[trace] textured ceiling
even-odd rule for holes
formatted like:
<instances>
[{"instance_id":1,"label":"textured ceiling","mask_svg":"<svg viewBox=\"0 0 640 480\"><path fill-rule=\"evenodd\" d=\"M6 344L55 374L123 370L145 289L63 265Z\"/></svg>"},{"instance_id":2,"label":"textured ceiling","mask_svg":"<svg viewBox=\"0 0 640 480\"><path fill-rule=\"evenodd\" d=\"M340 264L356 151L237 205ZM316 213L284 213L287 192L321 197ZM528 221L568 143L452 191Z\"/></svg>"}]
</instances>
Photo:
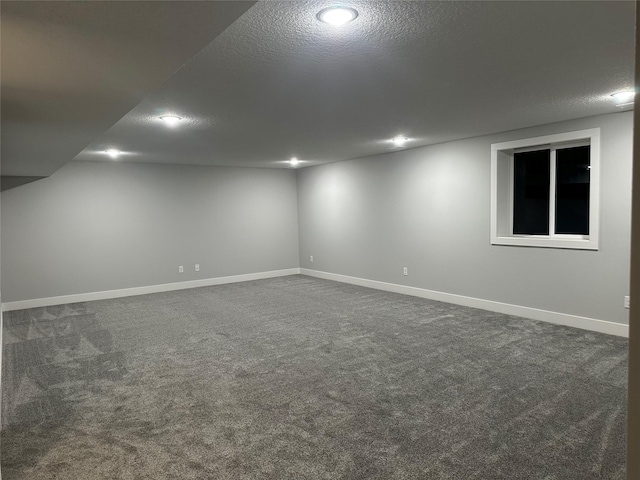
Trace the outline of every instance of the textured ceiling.
<instances>
[{"instance_id":1,"label":"textured ceiling","mask_svg":"<svg viewBox=\"0 0 640 480\"><path fill-rule=\"evenodd\" d=\"M164 83L121 118L113 118L111 129L87 142L76 160L113 161L101 152L110 147L125 151L118 161L182 164L272 167L288 167L286 160L296 155L305 166L392 151L391 137L402 134L412 139L407 148L621 110L609 99L609 93L633 87L635 2L469 2L351 1L342 3L358 9L357 20L338 28L318 22L316 13L333 2L322 1L265 1L255 4ZM135 31L139 21L111 12L113 23L123 22L122 36ZM176 114L185 120L176 128L167 128L157 117L163 114ZM57 136L56 126L65 125L64 111L43 135L44 139ZM91 85L74 93L76 98L91 98ZM85 52L99 58L109 52ZM114 81L121 81L117 70L110 74ZM69 150L68 161L76 154Z\"/></svg>"}]
</instances>

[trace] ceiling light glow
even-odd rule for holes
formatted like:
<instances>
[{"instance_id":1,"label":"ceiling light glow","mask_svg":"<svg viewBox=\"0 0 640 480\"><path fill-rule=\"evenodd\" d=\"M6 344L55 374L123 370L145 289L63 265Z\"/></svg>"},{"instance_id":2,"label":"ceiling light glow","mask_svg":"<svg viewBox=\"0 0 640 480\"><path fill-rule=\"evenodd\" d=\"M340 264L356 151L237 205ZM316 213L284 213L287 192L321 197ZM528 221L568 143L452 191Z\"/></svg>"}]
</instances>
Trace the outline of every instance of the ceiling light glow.
<instances>
[{"instance_id":1,"label":"ceiling light glow","mask_svg":"<svg viewBox=\"0 0 640 480\"><path fill-rule=\"evenodd\" d=\"M316 15L318 19L323 22L335 26L341 26L355 19L358 15L358 13L355 9L346 7L330 7L322 10Z\"/></svg>"},{"instance_id":2,"label":"ceiling light glow","mask_svg":"<svg viewBox=\"0 0 640 480\"><path fill-rule=\"evenodd\" d=\"M618 104L623 103L628 103L633 101L636 93L635 91L622 91L611 94L611 96Z\"/></svg>"},{"instance_id":3,"label":"ceiling light glow","mask_svg":"<svg viewBox=\"0 0 640 480\"><path fill-rule=\"evenodd\" d=\"M104 152L106 154L112 158L117 158L120 154L121 153L119 150L115 149L109 149Z\"/></svg>"},{"instance_id":4,"label":"ceiling light glow","mask_svg":"<svg viewBox=\"0 0 640 480\"><path fill-rule=\"evenodd\" d=\"M159 117L165 124L171 127L175 126L182 120L181 117L180 117L173 115L164 115Z\"/></svg>"},{"instance_id":5,"label":"ceiling light glow","mask_svg":"<svg viewBox=\"0 0 640 480\"><path fill-rule=\"evenodd\" d=\"M409 139L403 136L399 135L392 139L391 142L396 146L400 147L404 146Z\"/></svg>"},{"instance_id":6,"label":"ceiling light glow","mask_svg":"<svg viewBox=\"0 0 640 480\"><path fill-rule=\"evenodd\" d=\"M298 158L294 157L288 162L293 166L297 166L299 163L299 162Z\"/></svg>"}]
</instances>

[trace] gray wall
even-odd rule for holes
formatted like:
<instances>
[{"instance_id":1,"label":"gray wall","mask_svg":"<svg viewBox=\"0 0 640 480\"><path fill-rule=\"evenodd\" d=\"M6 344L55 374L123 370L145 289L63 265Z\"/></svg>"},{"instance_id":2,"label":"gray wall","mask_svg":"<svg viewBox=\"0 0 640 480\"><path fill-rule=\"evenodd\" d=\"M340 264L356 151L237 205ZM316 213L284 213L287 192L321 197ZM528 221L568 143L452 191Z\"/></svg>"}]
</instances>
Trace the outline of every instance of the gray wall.
<instances>
[{"instance_id":1,"label":"gray wall","mask_svg":"<svg viewBox=\"0 0 640 480\"><path fill-rule=\"evenodd\" d=\"M628 323L628 310L623 309L623 296L629 294L629 266L632 142L633 112L624 112L408 150L304 169L298 172L300 267L387 282L540 309L622 323ZM500 142L601 126L601 234L599 251L585 251L490 245L490 144ZM402 276L402 266L408 266L409 276Z\"/></svg>"},{"instance_id":2,"label":"gray wall","mask_svg":"<svg viewBox=\"0 0 640 480\"><path fill-rule=\"evenodd\" d=\"M626 112L420 148L299 170L297 174L290 170L252 169L71 162L49 178L2 192L2 301L6 302L300 267L399 284L627 324L628 310L622 309L623 295L628 295L631 182L632 112ZM599 252L489 245L490 143L594 127L602 128L601 229ZM402 266L409 267L409 277L402 276ZM177 265L185 265L185 274L178 274ZM200 263L201 272L193 272L193 264Z\"/></svg>"},{"instance_id":3,"label":"gray wall","mask_svg":"<svg viewBox=\"0 0 640 480\"><path fill-rule=\"evenodd\" d=\"M2 302L118 289L298 267L296 178L295 172L286 170L209 167L185 167L114 163L89 163L71 162L48 178L3 192L1 205L2 279ZM185 274L178 274L178 265L185 265ZM194 263L200 263L201 272L194 272Z\"/></svg>"}]
</instances>

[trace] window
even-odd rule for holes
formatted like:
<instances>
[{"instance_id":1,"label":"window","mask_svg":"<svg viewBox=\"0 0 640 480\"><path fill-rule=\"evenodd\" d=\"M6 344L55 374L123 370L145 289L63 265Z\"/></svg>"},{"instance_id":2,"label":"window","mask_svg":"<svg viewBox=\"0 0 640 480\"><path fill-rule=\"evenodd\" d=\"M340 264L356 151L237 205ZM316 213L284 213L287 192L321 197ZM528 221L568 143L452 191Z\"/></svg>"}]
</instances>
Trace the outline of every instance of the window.
<instances>
[{"instance_id":1,"label":"window","mask_svg":"<svg viewBox=\"0 0 640 480\"><path fill-rule=\"evenodd\" d=\"M492 145L491 204L491 244L512 245L598 250L599 160L599 143L600 129L587 130L501 143Z\"/></svg>"}]
</instances>

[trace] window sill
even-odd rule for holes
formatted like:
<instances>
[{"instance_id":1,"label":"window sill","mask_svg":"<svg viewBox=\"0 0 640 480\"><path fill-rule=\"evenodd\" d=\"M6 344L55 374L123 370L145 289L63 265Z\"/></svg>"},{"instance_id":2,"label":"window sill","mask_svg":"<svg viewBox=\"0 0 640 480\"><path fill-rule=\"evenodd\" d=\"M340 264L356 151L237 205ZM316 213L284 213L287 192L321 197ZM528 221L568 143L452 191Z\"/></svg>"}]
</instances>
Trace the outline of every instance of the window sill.
<instances>
[{"instance_id":1,"label":"window sill","mask_svg":"<svg viewBox=\"0 0 640 480\"><path fill-rule=\"evenodd\" d=\"M598 244L596 240L586 238L582 239L578 238L555 238L531 236L504 236L500 237L491 237L491 245L500 245L515 246L548 248L586 250L598 250Z\"/></svg>"}]
</instances>

